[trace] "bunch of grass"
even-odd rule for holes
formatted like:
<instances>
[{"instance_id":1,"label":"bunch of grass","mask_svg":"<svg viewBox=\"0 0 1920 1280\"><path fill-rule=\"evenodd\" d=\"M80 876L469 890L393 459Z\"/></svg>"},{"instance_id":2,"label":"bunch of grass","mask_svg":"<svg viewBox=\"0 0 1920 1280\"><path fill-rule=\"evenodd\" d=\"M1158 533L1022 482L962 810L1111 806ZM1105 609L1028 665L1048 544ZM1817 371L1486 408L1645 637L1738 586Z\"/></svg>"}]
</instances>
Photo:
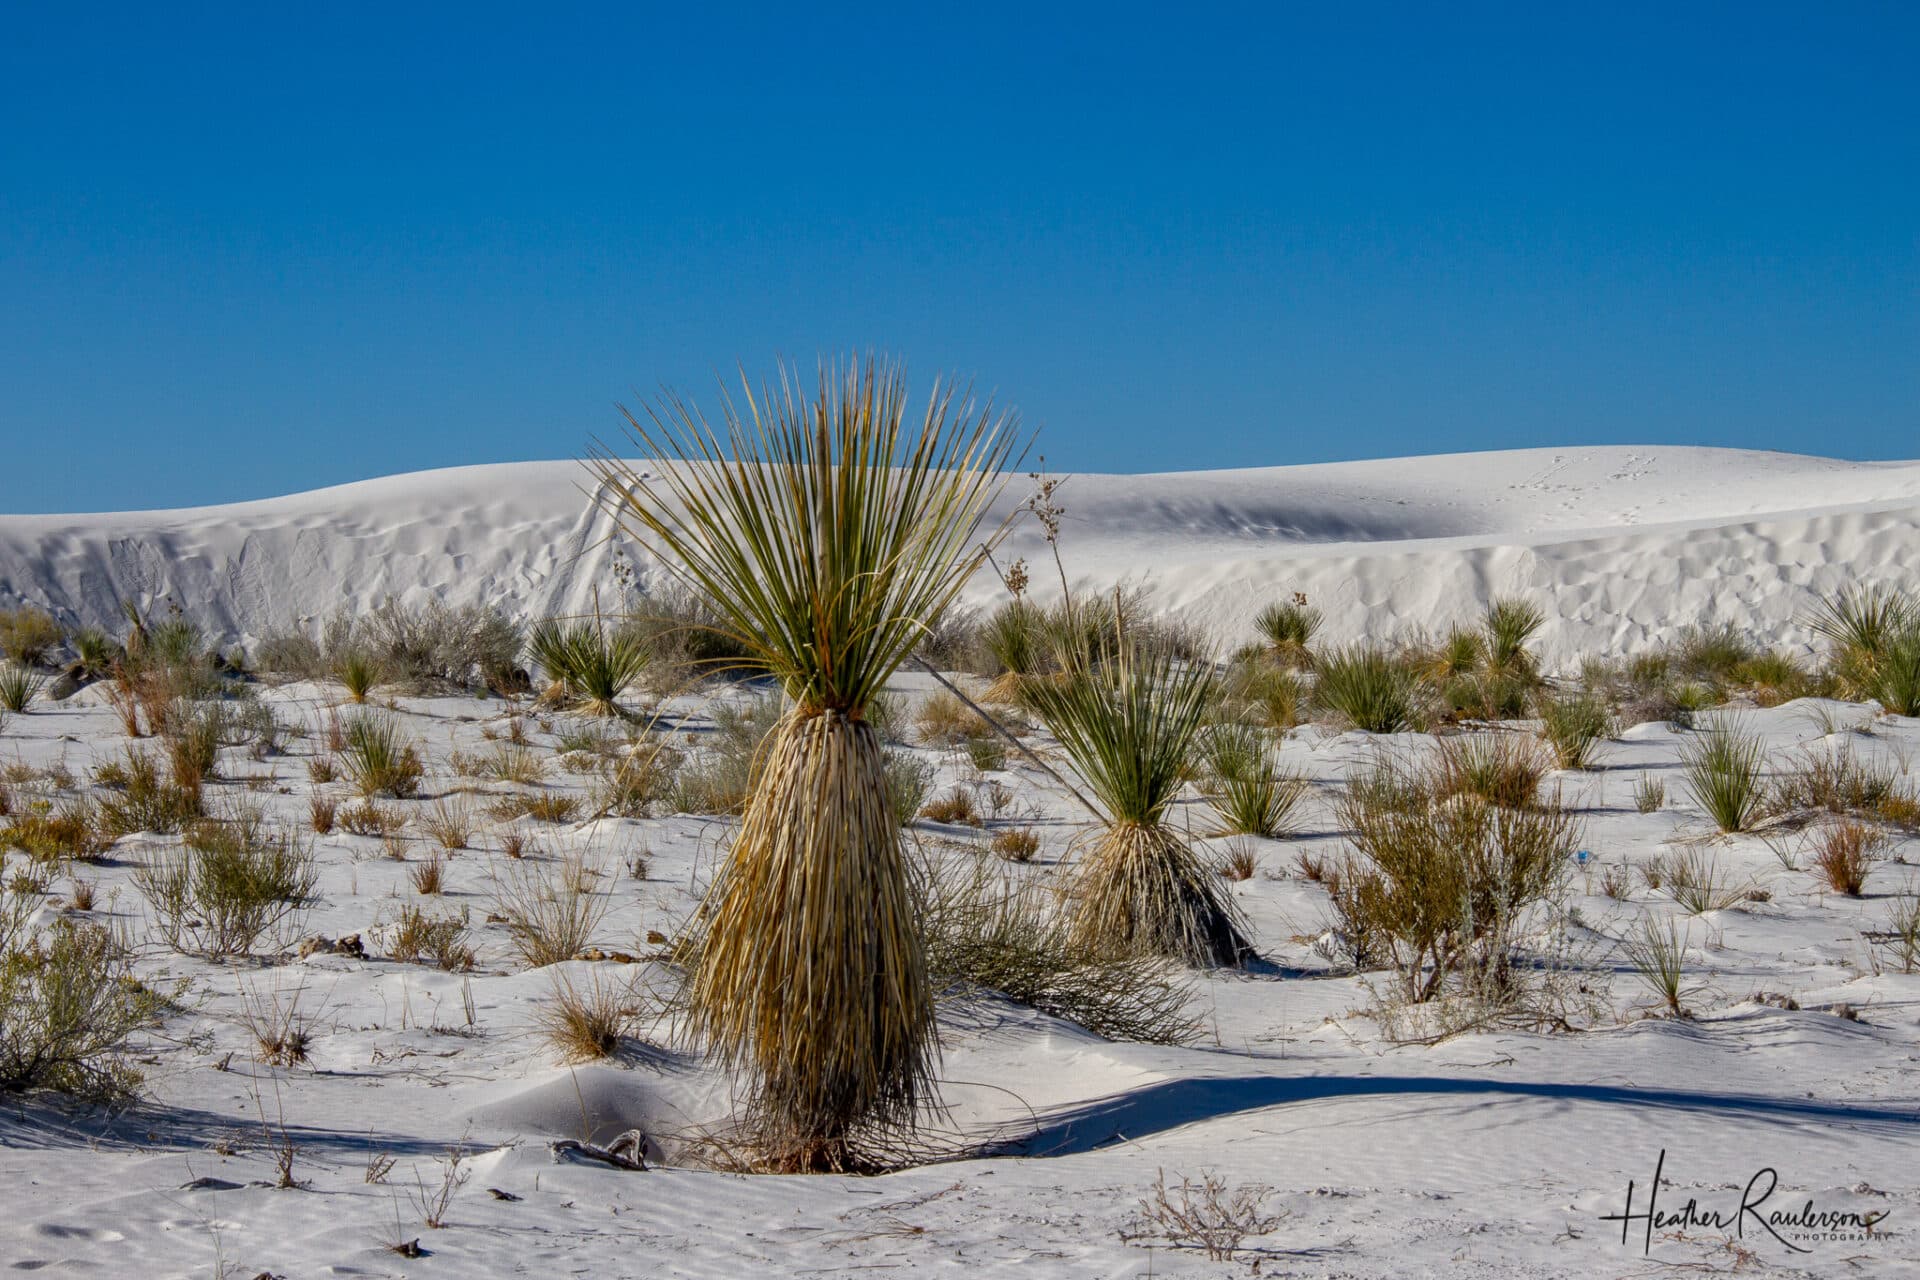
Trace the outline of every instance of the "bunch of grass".
<instances>
[{"instance_id":1,"label":"bunch of grass","mask_svg":"<svg viewBox=\"0 0 1920 1280\"><path fill-rule=\"evenodd\" d=\"M884 747L864 711L999 538L979 530L1014 444L1008 424L945 389L935 391L917 428L908 428L905 386L895 369L872 362L823 370L811 399L791 373L746 399L745 415L729 402L721 432L676 397L628 419L643 455L673 459L658 480L643 479L607 452L594 465L613 513L711 602L746 665L776 678L790 706L768 738L737 838L705 904L705 929L686 991L691 1024L748 1083L748 1124L772 1168L843 1168L858 1163L864 1138L911 1124L932 1095L936 1046L931 995L887 778Z\"/></svg>"},{"instance_id":2,"label":"bunch of grass","mask_svg":"<svg viewBox=\"0 0 1920 1280\"><path fill-rule=\"evenodd\" d=\"M1272 656L1285 668L1311 668L1314 663L1310 645L1322 622L1322 611L1309 605L1302 594L1291 600L1269 604L1256 615L1255 628L1267 642Z\"/></svg>"},{"instance_id":3,"label":"bunch of grass","mask_svg":"<svg viewBox=\"0 0 1920 1280\"><path fill-rule=\"evenodd\" d=\"M15 608L0 610L0 653L13 662L25 666L37 666L43 664L52 650L59 646L65 638L65 631L49 613L30 605L23 605Z\"/></svg>"},{"instance_id":4,"label":"bunch of grass","mask_svg":"<svg viewBox=\"0 0 1920 1280\"><path fill-rule=\"evenodd\" d=\"M1193 988L1163 961L1149 956L1093 957L1080 948L1046 892L1030 881L1017 883L992 875L977 862L962 872L936 865L923 879L921 914L926 923L929 969L934 979L955 996L985 989L1077 1024L1106 1039L1183 1045L1198 1037L1200 1025L1188 1010Z\"/></svg>"},{"instance_id":5,"label":"bunch of grass","mask_svg":"<svg viewBox=\"0 0 1920 1280\"><path fill-rule=\"evenodd\" d=\"M980 629L979 641L999 671L984 695L988 700L999 703L1016 703L1021 679L1041 674L1049 668L1048 647L1045 640L1043 610L1022 596L1003 603L988 615Z\"/></svg>"},{"instance_id":6,"label":"bunch of grass","mask_svg":"<svg viewBox=\"0 0 1920 1280\"><path fill-rule=\"evenodd\" d=\"M1180 662L1164 651L1128 646L1103 665L1076 659L1057 680L1036 683L1026 690L1027 705L1042 718L1105 811L1105 819L1075 871L1072 931L1078 945L1100 956L1157 955L1197 965L1237 965L1252 953L1238 909L1166 819L1184 781L1194 771L1201 730L1217 699L1217 683L1211 665Z\"/></svg>"},{"instance_id":7,"label":"bunch of grass","mask_svg":"<svg viewBox=\"0 0 1920 1280\"><path fill-rule=\"evenodd\" d=\"M1381 646L1360 644L1329 650L1319 656L1314 699L1357 729L1375 733L1394 733L1417 728L1421 718L1418 700L1418 678L1388 650Z\"/></svg>"},{"instance_id":8,"label":"bunch of grass","mask_svg":"<svg viewBox=\"0 0 1920 1280\"><path fill-rule=\"evenodd\" d=\"M234 731L233 719L225 705L219 701L196 702L174 699L159 720L159 731L165 745L174 784L196 792L205 780L216 777L220 750Z\"/></svg>"},{"instance_id":9,"label":"bunch of grass","mask_svg":"<svg viewBox=\"0 0 1920 1280\"><path fill-rule=\"evenodd\" d=\"M458 914L436 915L415 904L403 904L393 926L387 948L390 957L402 963L427 962L446 972L463 972L472 968L475 961L475 951L469 940L467 911L463 908Z\"/></svg>"},{"instance_id":10,"label":"bunch of grass","mask_svg":"<svg viewBox=\"0 0 1920 1280\"><path fill-rule=\"evenodd\" d=\"M353 645L337 655L331 663L331 673L354 704L364 704L373 690L386 680L386 668L380 657L367 648L359 645Z\"/></svg>"},{"instance_id":11,"label":"bunch of grass","mask_svg":"<svg viewBox=\"0 0 1920 1280\"><path fill-rule=\"evenodd\" d=\"M569 966L560 966L550 975L550 997L535 1010L535 1025L557 1051L562 1063L578 1063L614 1057L640 1011L636 995L630 983L612 981L596 970L589 970L584 981L577 981Z\"/></svg>"},{"instance_id":12,"label":"bunch of grass","mask_svg":"<svg viewBox=\"0 0 1920 1280\"><path fill-rule=\"evenodd\" d=\"M1517 598L1508 597L1491 600L1482 621L1483 664L1490 671L1509 675L1526 682L1535 681L1538 675L1537 661L1528 645L1545 621L1545 613L1536 603Z\"/></svg>"},{"instance_id":13,"label":"bunch of grass","mask_svg":"<svg viewBox=\"0 0 1920 1280\"><path fill-rule=\"evenodd\" d=\"M601 864L576 851L552 866L518 858L491 872L494 913L505 918L514 950L528 967L537 968L570 960L589 946L608 906L607 897L594 886L604 869Z\"/></svg>"},{"instance_id":14,"label":"bunch of grass","mask_svg":"<svg viewBox=\"0 0 1920 1280\"><path fill-rule=\"evenodd\" d=\"M936 772L932 763L904 750L889 749L886 754L886 772L890 810L899 826L906 827L923 808L931 791Z\"/></svg>"},{"instance_id":15,"label":"bunch of grass","mask_svg":"<svg viewBox=\"0 0 1920 1280\"><path fill-rule=\"evenodd\" d=\"M1205 766L1205 793L1218 818L1215 835L1240 834L1279 839L1288 833L1293 813L1309 785L1304 777L1281 770L1275 762L1263 733L1250 726L1231 721L1211 726L1202 741L1202 754Z\"/></svg>"},{"instance_id":16,"label":"bunch of grass","mask_svg":"<svg viewBox=\"0 0 1920 1280\"><path fill-rule=\"evenodd\" d=\"M349 775L364 797L371 798L382 794L405 799L416 792L424 771L417 749L407 738L402 727L393 716L378 712L361 712L345 720L341 759Z\"/></svg>"},{"instance_id":17,"label":"bunch of grass","mask_svg":"<svg viewBox=\"0 0 1920 1280\"><path fill-rule=\"evenodd\" d=\"M1276 731L1284 731L1299 723L1303 706L1309 701L1310 693L1302 678L1292 671L1279 668L1253 654L1238 655L1229 663L1222 682L1222 709L1236 718L1261 724Z\"/></svg>"},{"instance_id":18,"label":"bunch of grass","mask_svg":"<svg viewBox=\"0 0 1920 1280\"><path fill-rule=\"evenodd\" d=\"M1656 812L1664 806L1666 797L1665 782L1645 772L1636 781L1634 791L1635 806L1638 813L1645 814Z\"/></svg>"},{"instance_id":19,"label":"bunch of grass","mask_svg":"<svg viewBox=\"0 0 1920 1280\"><path fill-rule=\"evenodd\" d=\"M1814 867L1834 892L1856 897L1861 896L1866 881L1876 862L1885 856L1890 839L1884 829L1853 819L1843 819L1823 826L1814 836Z\"/></svg>"},{"instance_id":20,"label":"bunch of grass","mask_svg":"<svg viewBox=\"0 0 1920 1280\"><path fill-rule=\"evenodd\" d=\"M1542 722L1542 735L1553 750L1558 768L1582 770L1591 768L1596 762L1599 743L1613 732L1611 712L1603 699L1587 692L1542 697L1538 701L1538 712Z\"/></svg>"},{"instance_id":21,"label":"bunch of grass","mask_svg":"<svg viewBox=\"0 0 1920 1280\"><path fill-rule=\"evenodd\" d=\"M1708 814L1722 832L1733 833L1751 830L1763 815L1768 792L1762 774L1765 746L1759 737L1734 721L1705 731L1681 749L1682 781L1692 799Z\"/></svg>"},{"instance_id":22,"label":"bunch of grass","mask_svg":"<svg viewBox=\"0 0 1920 1280\"><path fill-rule=\"evenodd\" d=\"M144 831L162 834L177 832L184 823L203 815L202 792L198 786L187 787L162 779L157 761L151 753L127 747L123 762L108 762L95 770L96 781L110 793L102 798L98 809L104 829L115 836Z\"/></svg>"},{"instance_id":23,"label":"bunch of grass","mask_svg":"<svg viewBox=\"0 0 1920 1280\"><path fill-rule=\"evenodd\" d=\"M1721 878L1717 862L1711 852L1702 848L1689 846L1657 860L1644 869L1650 887L1663 890L1692 915L1698 915L1733 907L1744 900L1744 893L1725 884Z\"/></svg>"},{"instance_id":24,"label":"bunch of grass","mask_svg":"<svg viewBox=\"0 0 1920 1280\"><path fill-rule=\"evenodd\" d=\"M1684 966L1688 940L1687 933L1678 921L1668 917L1662 924L1648 915L1642 917L1638 931L1622 940L1621 946L1636 974L1667 1012L1676 1017L1686 1017L1683 1000L1687 993L1684 984Z\"/></svg>"}]
</instances>

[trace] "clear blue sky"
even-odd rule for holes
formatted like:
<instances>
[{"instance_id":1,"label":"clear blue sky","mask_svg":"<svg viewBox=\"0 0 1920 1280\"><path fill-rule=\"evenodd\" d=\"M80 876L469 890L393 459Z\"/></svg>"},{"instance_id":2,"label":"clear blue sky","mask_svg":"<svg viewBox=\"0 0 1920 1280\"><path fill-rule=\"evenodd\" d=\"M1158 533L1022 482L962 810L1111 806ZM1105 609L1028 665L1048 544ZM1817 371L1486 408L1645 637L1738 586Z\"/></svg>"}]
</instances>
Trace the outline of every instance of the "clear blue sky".
<instances>
[{"instance_id":1,"label":"clear blue sky","mask_svg":"<svg viewBox=\"0 0 1920 1280\"><path fill-rule=\"evenodd\" d=\"M612 405L667 383L706 396L716 369L873 345L905 356L918 383L941 369L965 372L1021 408L1057 469L1135 471L1263 464L1533 444L1699 442L1870 457L1920 457L1920 10L1899 4L1245 6L834 6L756 6L372 5L9 5L0 44L0 511L92 510L233 500L434 465L573 456L618 424Z\"/></svg>"}]
</instances>

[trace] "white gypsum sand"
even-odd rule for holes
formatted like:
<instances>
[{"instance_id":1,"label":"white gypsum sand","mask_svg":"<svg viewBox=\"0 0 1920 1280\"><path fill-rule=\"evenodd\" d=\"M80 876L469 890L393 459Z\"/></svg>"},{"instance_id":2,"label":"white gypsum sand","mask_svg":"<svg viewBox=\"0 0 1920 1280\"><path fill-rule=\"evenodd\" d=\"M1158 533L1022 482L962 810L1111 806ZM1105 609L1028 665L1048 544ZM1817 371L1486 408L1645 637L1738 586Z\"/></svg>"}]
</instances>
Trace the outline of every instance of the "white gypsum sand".
<instances>
[{"instance_id":1,"label":"white gypsum sand","mask_svg":"<svg viewBox=\"0 0 1920 1280\"><path fill-rule=\"evenodd\" d=\"M1758 1275L1915 1274L1920 1213L1913 1061L1920 1048L1920 976L1901 973L1863 938L1919 887L1912 841L1896 837L1859 899L1833 894L1809 868L1805 834L1745 835L1716 839L1679 778L1689 733L1661 723L1624 726L1590 772L1550 774L1585 826L1567 902L1604 1016L1575 1034L1486 1030L1407 1046L1366 1015L1382 976L1343 973L1313 944L1328 928L1328 892L1296 873L1296 857L1340 852L1333 789L1381 752L1427 753L1431 739L1300 728L1280 748L1281 763L1313 779L1294 839L1246 841L1259 870L1230 886L1270 967L1197 976L1191 1009L1204 1033L1184 1048L1109 1041L1007 1000L949 1003L941 1024L949 1129L1004 1139L1007 1151L878 1177L752 1177L676 1166L639 1173L551 1152L550 1143L644 1130L659 1144L726 1116L727 1081L681 1045L651 995L672 985L648 931L675 932L693 910L734 823L711 816L504 821L487 808L507 793L586 796L591 776L567 771L554 749L579 720L486 698L398 695L396 716L428 762L420 798L381 802L409 818L398 849L340 828L314 839L320 885L296 936L361 936L366 952L215 964L162 948L132 869L179 838L130 834L76 874L96 887L91 917L129 930L149 984L191 983L143 1054L144 1102L116 1118L41 1094L0 1098L0 1259L25 1273L123 1276L287 1275L1225 1275L1446 1276L1631 1275L1683 1266ZM1639 648L1692 623L1731 621L1757 638L1802 644L1809 591L1907 578L1920 468L1710 450L1593 448L1192 475L1075 478L1062 492L1068 569L1085 585L1148 580L1156 605L1246 641L1255 610L1297 588L1329 613L1323 640L1469 621L1494 591L1541 601L1548 662ZM478 600L532 613L582 607L606 574L574 463L471 468L195 512L0 519L0 604L25 599L110 625L121 597L150 606L169 593L233 637L393 596ZM606 910L592 938L612 959L558 965L576 986L631 983L640 1014L613 1062L566 1067L538 1029L556 973L524 967L496 910L503 877L559 874L570 851L586 854ZM76 793L130 745L98 685L0 724L0 760L16 814ZM1159 1173L1270 1184L1281 1222L1231 1266L1130 1234ZM339 687L294 682L258 696L309 734L261 761L227 747L208 800L252 803L304 831L314 793L354 804L348 783L310 780ZM1765 740L1769 772L1842 750L1902 775L1920 747L1920 723L1863 705L1808 699L1736 714ZM1773 1206L1888 1214L1880 1238L1783 1247L1758 1228L1661 1228L1651 1249L1606 1216L1642 1208L1663 1150L1662 1210L1733 1211L1758 1170L1778 1170ZM1084 816L1053 780L1015 756L988 774L1015 802L986 832L921 822L921 840L972 843L1015 824L1040 834L1040 855L1006 874L1049 879L1070 859ZM1641 1017L1655 1002L1612 943L1648 919L1682 925L1689 1020ZM479 963L469 975L392 959L393 922L407 905L467 916ZM1690 916L1642 871L1687 849L1702 849L1739 902ZM296 996L312 1033L306 1062L262 1064L245 1013ZM415 892L435 800L471 806L472 846L449 854L442 895ZM516 713L545 778L517 785L453 768L499 749ZM936 771L933 794L978 779L957 751L902 744ZM455 1146L468 1173L436 1230L422 1222ZM711 726L713 702L685 694L667 704L697 741ZM64 869L39 894L39 919L73 913ZM1053 563L1026 530L1013 545L1045 588ZM290 1139L299 1189L276 1189L275 1147ZM1665 782L1665 806L1640 814L1633 793L1643 776ZM1189 791L1174 822L1204 831L1208 811ZM935 687L917 674L896 682L910 703ZM429 1256L411 1260L385 1246L417 1238Z\"/></svg>"}]
</instances>

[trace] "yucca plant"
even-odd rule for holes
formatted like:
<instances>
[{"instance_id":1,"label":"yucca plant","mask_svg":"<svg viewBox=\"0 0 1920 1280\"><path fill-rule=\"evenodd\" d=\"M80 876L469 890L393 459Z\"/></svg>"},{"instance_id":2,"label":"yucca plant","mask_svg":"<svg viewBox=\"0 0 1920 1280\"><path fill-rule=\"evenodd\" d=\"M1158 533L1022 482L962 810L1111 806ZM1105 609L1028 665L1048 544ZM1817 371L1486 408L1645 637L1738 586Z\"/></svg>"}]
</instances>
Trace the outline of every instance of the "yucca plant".
<instances>
[{"instance_id":1,"label":"yucca plant","mask_svg":"<svg viewBox=\"0 0 1920 1280\"><path fill-rule=\"evenodd\" d=\"M353 703L364 704L374 688L386 680L385 666L377 656L369 650L356 645L347 649L336 657L332 665L332 674L344 689Z\"/></svg>"},{"instance_id":2,"label":"yucca plant","mask_svg":"<svg viewBox=\"0 0 1920 1280\"><path fill-rule=\"evenodd\" d=\"M30 704L41 691L45 683L45 677L30 667L15 663L9 662L0 666L0 708L17 713L25 712Z\"/></svg>"},{"instance_id":3,"label":"yucca plant","mask_svg":"<svg viewBox=\"0 0 1920 1280\"><path fill-rule=\"evenodd\" d=\"M1538 708L1542 724L1542 736L1553 750L1558 766L1563 769L1584 770L1594 766L1599 743L1613 732L1612 716L1604 699L1591 693L1541 697Z\"/></svg>"},{"instance_id":4,"label":"yucca plant","mask_svg":"<svg viewBox=\"0 0 1920 1280\"><path fill-rule=\"evenodd\" d=\"M1890 643L1901 634L1914 631L1920 612L1908 593L1882 585L1864 586L1855 585L1819 602L1807 622L1811 629L1832 641L1836 649L1834 668L1847 692L1855 696L1873 696L1872 687L1877 666Z\"/></svg>"},{"instance_id":5,"label":"yucca plant","mask_svg":"<svg viewBox=\"0 0 1920 1280\"><path fill-rule=\"evenodd\" d=\"M408 739L403 728L394 718L383 713L356 713L345 725L342 759L349 774L364 796L370 798L383 793L399 798L409 797L416 791L424 770L416 748Z\"/></svg>"},{"instance_id":6,"label":"yucca plant","mask_svg":"<svg viewBox=\"0 0 1920 1280\"><path fill-rule=\"evenodd\" d=\"M1758 822L1765 808L1766 790L1761 771L1765 747L1760 737L1735 723L1708 729L1681 750L1682 778L1690 797L1705 811L1722 832L1733 833L1748 831Z\"/></svg>"},{"instance_id":7,"label":"yucca plant","mask_svg":"<svg viewBox=\"0 0 1920 1280\"><path fill-rule=\"evenodd\" d=\"M1277 660L1288 667L1312 667L1312 656L1309 646L1322 621L1321 611L1307 604L1303 595L1291 600L1269 604L1256 615L1255 627L1266 640Z\"/></svg>"},{"instance_id":8,"label":"yucca plant","mask_svg":"<svg viewBox=\"0 0 1920 1280\"><path fill-rule=\"evenodd\" d=\"M1536 671L1535 657L1526 647L1545 621L1545 613L1537 604L1517 598L1497 598L1490 603L1483 618L1482 629L1487 666L1498 671L1531 677Z\"/></svg>"},{"instance_id":9,"label":"yucca plant","mask_svg":"<svg viewBox=\"0 0 1920 1280\"><path fill-rule=\"evenodd\" d=\"M1897 633L1888 641L1874 663L1865 690L1887 713L1905 716L1920 716L1920 624Z\"/></svg>"},{"instance_id":10,"label":"yucca plant","mask_svg":"<svg viewBox=\"0 0 1920 1280\"><path fill-rule=\"evenodd\" d=\"M1207 734L1202 748L1207 772L1204 790L1220 821L1214 834L1242 834L1274 839L1285 835L1293 812L1308 786L1306 778L1277 769L1263 734L1251 726L1230 722L1214 726Z\"/></svg>"},{"instance_id":11,"label":"yucca plant","mask_svg":"<svg viewBox=\"0 0 1920 1280\"><path fill-rule=\"evenodd\" d=\"M873 1141L909 1129L933 1099L937 1047L931 986L880 735L865 711L1007 529L981 529L1014 449L1014 421L943 383L913 422L899 367L871 359L823 367L811 398L792 369L738 402L726 398L718 429L690 404L671 394L627 421L642 454L667 460L647 478L603 449L589 462L608 512L713 606L715 627L744 655L730 664L774 676L788 705L760 751L739 832L703 906L704 931L687 975L688 1022L744 1080L747 1130L771 1169L843 1169L874 1160Z\"/></svg>"},{"instance_id":12,"label":"yucca plant","mask_svg":"<svg viewBox=\"0 0 1920 1280\"><path fill-rule=\"evenodd\" d=\"M599 716L623 715L617 699L645 672L648 655L640 632L625 628L608 629L599 616L565 623L546 620L537 625L530 639L534 655L562 698L576 700L584 714Z\"/></svg>"},{"instance_id":13,"label":"yucca plant","mask_svg":"<svg viewBox=\"0 0 1920 1280\"><path fill-rule=\"evenodd\" d=\"M1320 655L1315 698L1322 705L1339 714L1358 729L1376 733L1392 733L1414 728L1418 713L1415 701L1416 677L1389 652L1377 646L1355 645Z\"/></svg>"},{"instance_id":14,"label":"yucca plant","mask_svg":"<svg viewBox=\"0 0 1920 1280\"><path fill-rule=\"evenodd\" d=\"M1219 694L1211 665L1179 662L1163 650L1128 644L1108 663L1075 660L1056 680L1036 683L1026 690L1026 705L1042 718L1105 811L1105 820L1076 869L1072 934L1092 956L1159 955L1198 965L1237 965L1251 953L1238 909L1167 821L1168 812L1194 766L1202 727Z\"/></svg>"},{"instance_id":15,"label":"yucca plant","mask_svg":"<svg viewBox=\"0 0 1920 1280\"><path fill-rule=\"evenodd\" d=\"M1045 659L1042 611L1023 597L1003 603L990 614L981 628L980 641L1003 671L985 693L989 699L998 702L1012 701L1017 695L1021 678L1041 672Z\"/></svg>"}]
</instances>

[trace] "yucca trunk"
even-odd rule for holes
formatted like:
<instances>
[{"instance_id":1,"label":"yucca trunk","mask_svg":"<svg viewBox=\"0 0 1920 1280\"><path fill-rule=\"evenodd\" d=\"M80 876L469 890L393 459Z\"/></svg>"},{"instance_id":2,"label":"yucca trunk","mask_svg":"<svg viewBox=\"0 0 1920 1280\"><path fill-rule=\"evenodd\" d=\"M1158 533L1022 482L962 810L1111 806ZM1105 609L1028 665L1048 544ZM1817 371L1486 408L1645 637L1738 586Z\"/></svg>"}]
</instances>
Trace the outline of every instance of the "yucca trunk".
<instances>
[{"instance_id":1,"label":"yucca trunk","mask_svg":"<svg viewBox=\"0 0 1920 1280\"><path fill-rule=\"evenodd\" d=\"M737 839L710 899L708 927L688 993L692 1020L720 1056L757 1083L747 1119L771 1167L789 1170L848 1168L860 1162L850 1143L876 1130L907 1125L929 1097L935 1060L934 1011L898 824L890 811L883 742L871 726L840 711L790 710L771 733Z\"/></svg>"},{"instance_id":2,"label":"yucca trunk","mask_svg":"<svg viewBox=\"0 0 1920 1280\"><path fill-rule=\"evenodd\" d=\"M1103 957L1143 954L1157 955L1199 967L1236 966L1252 953L1233 903L1221 890L1217 878L1176 834L1158 823L1122 822L1103 828L1077 869L1071 935L1074 944Z\"/></svg>"}]
</instances>

